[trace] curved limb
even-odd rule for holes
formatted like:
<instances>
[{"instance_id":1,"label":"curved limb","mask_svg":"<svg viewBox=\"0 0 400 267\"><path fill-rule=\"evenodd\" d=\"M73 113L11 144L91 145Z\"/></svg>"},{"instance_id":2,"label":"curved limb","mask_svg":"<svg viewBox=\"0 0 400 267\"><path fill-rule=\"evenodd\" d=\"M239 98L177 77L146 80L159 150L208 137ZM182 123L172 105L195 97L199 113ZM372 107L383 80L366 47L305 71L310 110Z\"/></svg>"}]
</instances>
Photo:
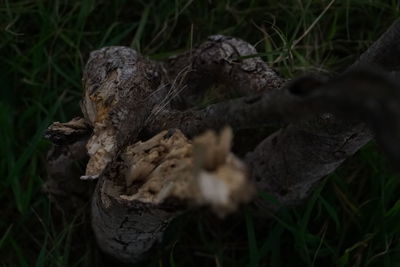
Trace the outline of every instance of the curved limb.
<instances>
[{"instance_id":1,"label":"curved limb","mask_svg":"<svg viewBox=\"0 0 400 267\"><path fill-rule=\"evenodd\" d=\"M181 109L192 107L203 97L206 89L214 85L221 91L227 93L235 92L238 96L252 95L271 90L280 88L284 81L257 55L257 51L252 45L240 39L221 35L215 35L208 37L207 41L188 51L182 54L172 57L167 61L166 66L170 79L176 81L177 84L176 88L179 101L175 101L174 107Z\"/></svg>"},{"instance_id":2,"label":"curved limb","mask_svg":"<svg viewBox=\"0 0 400 267\"><path fill-rule=\"evenodd\" d=\"M254 151L247 156L246 161L253 171L252 176L259 188L275 196L285 204L299 201L307 196L309 189L324 177L332 172L348 157L353 154L374 137L365 124L345 119L336 118L331 115L322 115L306 123L294 124L278 131L261 142ZM361 55L359 60L348 69L350 70L365 67L377 67L389 72L397 72L400 66L399 62L400 20L397 20L366 52ZM398 152L393 151L393 144L394 136L398 137L399 129L394 126L395 131L393 136L385 136L383 124L379 125L379 120L383 121L386 126L390 126L384 118L378 106L378 110L380 118L375 118L375 131L379 133L381 142L394 159L399 158ZM389 115L397 113L397 108L391 111L392 104L388 106ZM386 104L393 103L390 94L386 100ZM355 87L350 84L349 90L355 89ZM389 121L394 121L392 116Z\"/></svg>"}]
</instances>

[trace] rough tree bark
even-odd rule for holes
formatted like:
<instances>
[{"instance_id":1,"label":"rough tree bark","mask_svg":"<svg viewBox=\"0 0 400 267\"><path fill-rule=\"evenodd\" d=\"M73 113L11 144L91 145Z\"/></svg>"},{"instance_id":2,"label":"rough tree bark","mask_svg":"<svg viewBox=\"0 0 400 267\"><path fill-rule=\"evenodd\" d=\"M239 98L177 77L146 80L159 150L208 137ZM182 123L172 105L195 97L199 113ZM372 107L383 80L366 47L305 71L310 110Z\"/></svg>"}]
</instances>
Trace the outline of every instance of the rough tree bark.
<instances>
[{"instance_id":1,"label":"rough tree bark","mask_svg":"<svg viewBox=\"0 0 400 267\"><path fill-rule=\"evenodd\" d=\"M44 189L64 207L70 207L68 196L92 198L92 224L100 249L124 262L135 262L143 258L150 249L161 237L169 222L185 210L194 206L207 205L221 216L236 209L240 204L248 202L254 194L253 180L256 188L272 194L283 204L297 203L306 196L313 186L371 139L373 130L383 147L395 162L400 160L397 138L400 134L400 96L397 84L383 73L369 70L357 70L366 65L381 68L387 72L398 72L399 65L400 22L396 21L389 29L345 74L329 79L305 77L286 83L258 57L252 57L257 50L246 42L232 37L212 36L204 43L190 51L172 58L166 62L154 62L125 47L108 47L92 52L84 71L83 82L85 92L81 107L84 117L67 123L53 123L45 135L55 144L48 158L49 179ZM279 130L268 136L246 155L243 162L231 153L232 132L227 128L221 131L226 124L235 130L256 128L262 125L284 125ZM220 94L220 102L199 110L196 106L210 87ZM87 162L86 172L70 167L78 161ZM80 175L83 180L97 180L96 189L92 191L86 181L79 180ZM222 133L205 132L208 128Z\"/></svg>"}]
</instances>

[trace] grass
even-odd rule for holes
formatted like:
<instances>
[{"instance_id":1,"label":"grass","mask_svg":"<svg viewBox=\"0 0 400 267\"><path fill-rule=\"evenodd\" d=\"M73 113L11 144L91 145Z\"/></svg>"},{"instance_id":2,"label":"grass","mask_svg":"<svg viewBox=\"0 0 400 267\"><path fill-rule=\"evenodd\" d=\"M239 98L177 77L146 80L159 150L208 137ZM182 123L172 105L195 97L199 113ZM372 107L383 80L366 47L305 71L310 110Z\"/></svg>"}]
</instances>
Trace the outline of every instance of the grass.
<instances>
[{"instance_id":1,"label":"grass","mask_svg":"<svg viewBox=\"0 0 400 267\"><path fill-rule=\"evenodd\" d=\"M0 206L0 265L5 266L97 266L102 262L88 225L89 218L83 211L63 218L57 215L47 197L41 194L41 185L45 179L45 156L50 144L42 138L44 129L53 121L65 121L79 114L78 102L82 94L81 79L82 69L90 51L108 45L128 45L155 59L162 59L188 48L215 33L240 37L256 45L260 56L284 76L289 78L308 71L337 73L353 62L400 14L397 0L289 0L227 0L211 1L177 0L117 1L17 0L1 0L0 5ZM319 186L304 204L295 208L283 208L269 219L259 218L252 209L246 209L221 222L206 211L194 211L175 220L169 229L160 249L156 250L150 260L139 266L400 266L400 218L399 177L393 173L376 146L371 142ZM265 201L273 201L268 195L261 193Z\"/></svg>"}]
</instances>

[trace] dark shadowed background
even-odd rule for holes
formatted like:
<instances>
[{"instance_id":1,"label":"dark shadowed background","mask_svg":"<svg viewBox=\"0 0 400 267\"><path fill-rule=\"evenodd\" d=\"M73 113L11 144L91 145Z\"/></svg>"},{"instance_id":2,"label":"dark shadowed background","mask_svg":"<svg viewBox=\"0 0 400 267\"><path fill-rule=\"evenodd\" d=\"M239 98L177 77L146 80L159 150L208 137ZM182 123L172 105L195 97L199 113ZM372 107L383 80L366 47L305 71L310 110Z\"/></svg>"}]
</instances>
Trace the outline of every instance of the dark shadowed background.
<instances>
[{"instance_id":1,"label":"dark shadowed background","mask_svg":"<svg viewBox=\"0 0 400 267\"><path fill-rule=\"evenodd\" d=\"M83 211L62 216L41 192L41 185L46 178L45 159L49 144L43 137L44 130L53 121L66 121L80 114L78 103L82 94L81 73L90 51L109 45L127 45L154 59L161 60L189 48L213 34L223 34L242 38L256 46L260 56L284 77L289 78L308 72L339 73L356 59L400 14L398 0L228 0L188 1L178 0L117 1L17 0L0 0L0 266L97 266L106 261L97 248L88 223L90 218ZM155 249L150 260L136 266L400 266L400 177L393 172L375 143L370 143L320 185L303 205L293 208L283 208L268 219L260 219L249 209L244 209L222 221L206 211L196 211L180 216L171 226L160 248Z\"/></svg>"}]
</instances>

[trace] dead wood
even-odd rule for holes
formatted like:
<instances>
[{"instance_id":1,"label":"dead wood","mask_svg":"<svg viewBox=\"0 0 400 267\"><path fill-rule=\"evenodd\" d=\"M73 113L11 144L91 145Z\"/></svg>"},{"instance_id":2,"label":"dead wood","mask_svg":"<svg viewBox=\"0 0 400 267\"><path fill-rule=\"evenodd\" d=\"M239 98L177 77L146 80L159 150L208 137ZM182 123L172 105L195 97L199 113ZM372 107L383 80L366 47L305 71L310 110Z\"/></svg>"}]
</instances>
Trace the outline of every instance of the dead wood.
<instances>
[{"instance_id":1,"label":"dead wood","mask_svg":"<svg viewBox=\"0 0 400 267\"><path fill-rule=\"evenodd\" d=\"M166 67L169 75L175 86L173 88L176 96L172 102L172 107L178 109L182 109L194 106L204 96L206 89L212 87L214 91L218 91L225 96L228 94L239 96L253 95L261 92L273 90L281 87L283 83L283 79L258 56L255 48L247 42L237 38L219 35L209 36L207 41L184 53L171 57L166 63Z\"/></svg>"},{"instance_id":2,"label":"dead wood","mask_svg":"<svg viewBox=\"0 0 400 267\"><path fill-rule=\"evenodd\" d=\"M256 182L257 188L262 189L274 196L284 204L295 203L307 196L310 190L320 179L333 172L347 158L352 155L374 137L364 122L345 119L340 119L330 114L323 114L310 121L290 125L266 138L253 152L248 154L246 161L252 171L252 177ZM400 29L400 21L398 20L365 52L361 55L359 60L349 68L349 71L363 67L383 69L387 72L397 71L399 67L398 45L400 36L398 33ZM386 142L386 136L382 135L382 131L386 131L382 123L390 127L389 121L393 122L393 119L387 120L382 113L373 114L386 104L380 103L373 112L364 114L363 118L368 121L375 120L376 125L375 130L380 131L381 141ZM392 155L397 154L390 147L395 138L390 138L384 145ZM349 83L347 89L352 90L368 85L364 82L360 84ZM365 106L376 104L376 100L372 99L372 102L366 101ZM394 108L394 112L388 111L392 114L398 112L398 101ZM345 113L350 117L354 109ZM373 91L378 91L382 87L378 85ZM355 94L352 100L356 101L359 95ZM386 103L393 103L389 96ZM342 98L346 101L351 99ZM395 134L399 133L397 128ZM391 109L392 105L387 109Z\"/></svg>"},{"instance_id":3,"label":"dead wood","mask_svg":"<svg viewBox=\"0 0 400 267\"><path fill-rule=\"evenodd\" d=\"M254 193L253 187L248 183L245 166L234 155L230 153L231 133L230 129L226 129L219 137L212 132L208 132L194 139L193 144L178 130L164 131L144 142L140 141L132 145L126 147L116 160L109 164L106 170L100 177L92 204L92 224L98 243L102 250L124 262L134 262L142 259L152 246L161 239L163 233L169 222L192 205L200 206L208 204L218 215L223 216L228 212L235 210L239 204L249 201Z\"/></svg>"},{"instance_id":4,"label":"dead wood","mask_svg":"<svg viewBox=\"0 0 400 267\"><path fill-rule=\"evenodd\" d=\"M398 121L400 114L398 85L385 75L374 70L358 70L367 65L381 68L395 76L398 70L398 35L400 25L397 21L345 74L326 79L307 76L287 83L259 58L254 47L242 40L223 36L212 36L204 43L163 63L154 62L125 47L108 47L92 52L84 71L83 80L85 92L81 107L85 118L62 124L53 123L46 135L55 145L49 157L49 192L57 192L65 197L90 192L78 178L98 180L92 199L92 225L99 245L102 250L122 261L133 262L140 260L161 237L169 222L189 207L207 205L220 215L233 211L242 203L249 201L254 192L248 180L253 180L257 188L274 196L284 204L297 203L308 195L311 188L324 177L333 171L373 137L372 130L393 161L400 160L396 138L400 132ZM281 126L279 130L268 136L243 159L246 165L230 152L232 133L226 129L219 135L205 130L221 130L226 124L235 129L255 129L263 125ZM195 107L210 86L220 93L220 102L199 110ZM87 159L86 171L72 171L71 165ZM397 55L390 57L391 50Z\"/></svg>"},{"instance_id":5,"label":"dead wood","mask_svg":"<svg viewBox=\"0 0 400 267\"><path fill-rule=\"evenodd\" d=\"M161 86L164 79L163 70L160 64L151 61L143 57L133 50L125 47L108 47L92 52L84 71L83 80L85 95L81 105L84 116L93 128L93 134L86 145L90 158L83 179L96 179L121 148L131 141L135 141L146 122L154 106L162 101L165 97L165 87Z\"/></svg>"}]
</instances>

